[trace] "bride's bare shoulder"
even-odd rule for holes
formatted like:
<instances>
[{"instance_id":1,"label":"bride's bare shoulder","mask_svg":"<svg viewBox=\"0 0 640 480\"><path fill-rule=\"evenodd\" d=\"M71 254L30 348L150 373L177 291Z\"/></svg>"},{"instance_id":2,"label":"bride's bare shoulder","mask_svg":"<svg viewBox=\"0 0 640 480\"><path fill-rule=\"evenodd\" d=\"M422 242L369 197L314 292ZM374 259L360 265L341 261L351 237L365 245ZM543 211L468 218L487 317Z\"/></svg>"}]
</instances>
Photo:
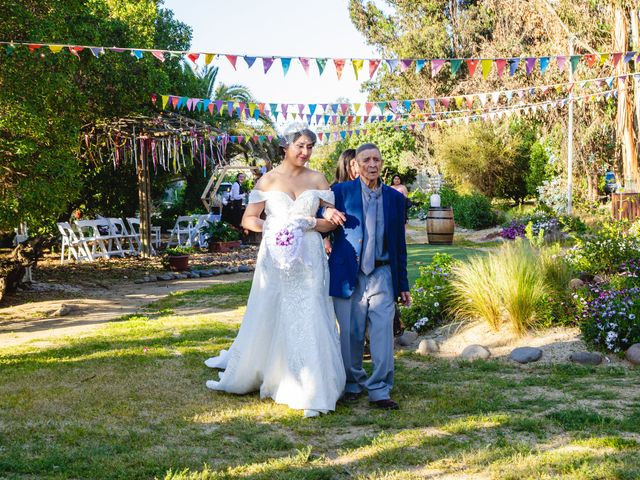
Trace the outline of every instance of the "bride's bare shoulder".
<instances>
[{"instance_id":1,"label":"bride's bare shoulder","mask_svg":"<svg viewBox=\"0 0 640 480\"><path fill-rule=\"evenodd\" d=\"M255 183L254 188L260 190L264 191L268 190L273 186L274 182L274 177L273 170L265 174Z\"/></svg>"},{"instance_id":2,"label":"bride's bare shoulder","mask_svg":"<svg viewBox=\"0 0 640 480\"><path fill-rule=\"evenodd\" d=\"M318 171L309 169L309 175L310 183L314 185L313 189L324 190L329 189L329 184L324 174Z\"/></svg>"}]
</instances>

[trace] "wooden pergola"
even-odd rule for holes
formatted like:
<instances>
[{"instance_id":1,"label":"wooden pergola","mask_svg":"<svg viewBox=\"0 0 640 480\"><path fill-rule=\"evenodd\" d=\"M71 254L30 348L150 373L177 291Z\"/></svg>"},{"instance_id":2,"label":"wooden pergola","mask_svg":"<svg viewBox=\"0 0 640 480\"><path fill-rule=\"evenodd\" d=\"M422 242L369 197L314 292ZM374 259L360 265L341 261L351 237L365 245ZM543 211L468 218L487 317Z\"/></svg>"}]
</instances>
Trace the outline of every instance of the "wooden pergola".
<instances>
[{"instance_id":1,"label":"wooden pergola","mask_svg":"<svg viewBox=\"0 0 640 480\"><path fill-rule=\"evenodd\" d=\"M140 232L141 254L144 258L152 255L151 232L151 224L150 163L179 172L182 166L186 165L185 149L193 161L201 162L204 169L208 163L220 168L226 165L225 154L228 137L210 125L172 112L164 112L156 116L146 116L140 115L110 120L86 126L83 130L83 146L86 155L95 160L96 155L102 161L111 161L116 166L123 162L134 163L136 167L140 216ZM106 159L102 153L105 148L109 153Z\"/></svg>"}]
</instances>

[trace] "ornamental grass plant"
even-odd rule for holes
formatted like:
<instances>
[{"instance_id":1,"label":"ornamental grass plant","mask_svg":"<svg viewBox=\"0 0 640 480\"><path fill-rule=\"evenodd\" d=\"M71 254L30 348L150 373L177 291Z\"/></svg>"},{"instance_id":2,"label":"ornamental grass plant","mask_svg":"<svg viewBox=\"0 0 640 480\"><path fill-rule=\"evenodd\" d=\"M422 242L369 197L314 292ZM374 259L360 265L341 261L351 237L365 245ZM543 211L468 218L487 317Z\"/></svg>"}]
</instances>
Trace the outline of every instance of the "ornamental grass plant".
<instances>
[{"instance_id":1,"label":"ornamental grass plant","mask_svg":"<svg viewBox=\"0 0 640 480\"><path fill-rule=\"evenodd\" d=\"M549 317L550 305L549 299L565 297L571 274L562 260L554 250L544 248L539 250L535 248L527 241L519 239L514 242L505 243L495 252L483 257L476 257L464 264L456 265L453 270L451 312L458 320L479 319L485 321L494 331L498 331L506 322L517 335L522 335L529 329Z\"/></svg>"}]
</instances>

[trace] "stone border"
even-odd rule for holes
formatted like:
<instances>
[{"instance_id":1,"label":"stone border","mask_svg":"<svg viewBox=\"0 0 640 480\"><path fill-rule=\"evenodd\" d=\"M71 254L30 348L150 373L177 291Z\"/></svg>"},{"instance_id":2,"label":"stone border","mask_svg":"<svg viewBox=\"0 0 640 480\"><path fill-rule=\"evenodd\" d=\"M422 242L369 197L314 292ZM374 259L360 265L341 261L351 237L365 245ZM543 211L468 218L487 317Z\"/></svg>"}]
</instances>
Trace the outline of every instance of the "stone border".
<instances>
[{"instance_id":1,"label":"stone border","mask_svg":"<svg viewBox=\"0 0 640 480\"><path fill-rule=\"evenodd\" d=\"M204 278L237 273L247 273L254 270L254 266L250 265L242 265L234 267L228 267L220 269L201 269L183 272L169 272L159 275L150 275L134 281L135 284L139 284L186 279Z\"/></svg>"}]
</instances>

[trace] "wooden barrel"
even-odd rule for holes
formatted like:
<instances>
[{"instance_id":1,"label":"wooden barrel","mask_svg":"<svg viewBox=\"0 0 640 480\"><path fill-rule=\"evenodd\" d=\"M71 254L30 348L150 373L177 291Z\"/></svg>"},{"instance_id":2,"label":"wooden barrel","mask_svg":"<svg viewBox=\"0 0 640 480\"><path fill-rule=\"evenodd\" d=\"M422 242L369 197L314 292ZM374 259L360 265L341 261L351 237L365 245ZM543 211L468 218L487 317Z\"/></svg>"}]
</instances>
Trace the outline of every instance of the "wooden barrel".
<instances>
[{"instance_id":1,"label":"wooden barrel","mask_svg":"<svg viewBox=\"0 0 640 480\"><path fill-rule=\"evenodd\" d=\"M430 207L428 213L426 222L427 224L427 231L429 244L440 245L450 245L453 243L454 227L454 217L452 207Z\"/></svg>"}]
</instances>

